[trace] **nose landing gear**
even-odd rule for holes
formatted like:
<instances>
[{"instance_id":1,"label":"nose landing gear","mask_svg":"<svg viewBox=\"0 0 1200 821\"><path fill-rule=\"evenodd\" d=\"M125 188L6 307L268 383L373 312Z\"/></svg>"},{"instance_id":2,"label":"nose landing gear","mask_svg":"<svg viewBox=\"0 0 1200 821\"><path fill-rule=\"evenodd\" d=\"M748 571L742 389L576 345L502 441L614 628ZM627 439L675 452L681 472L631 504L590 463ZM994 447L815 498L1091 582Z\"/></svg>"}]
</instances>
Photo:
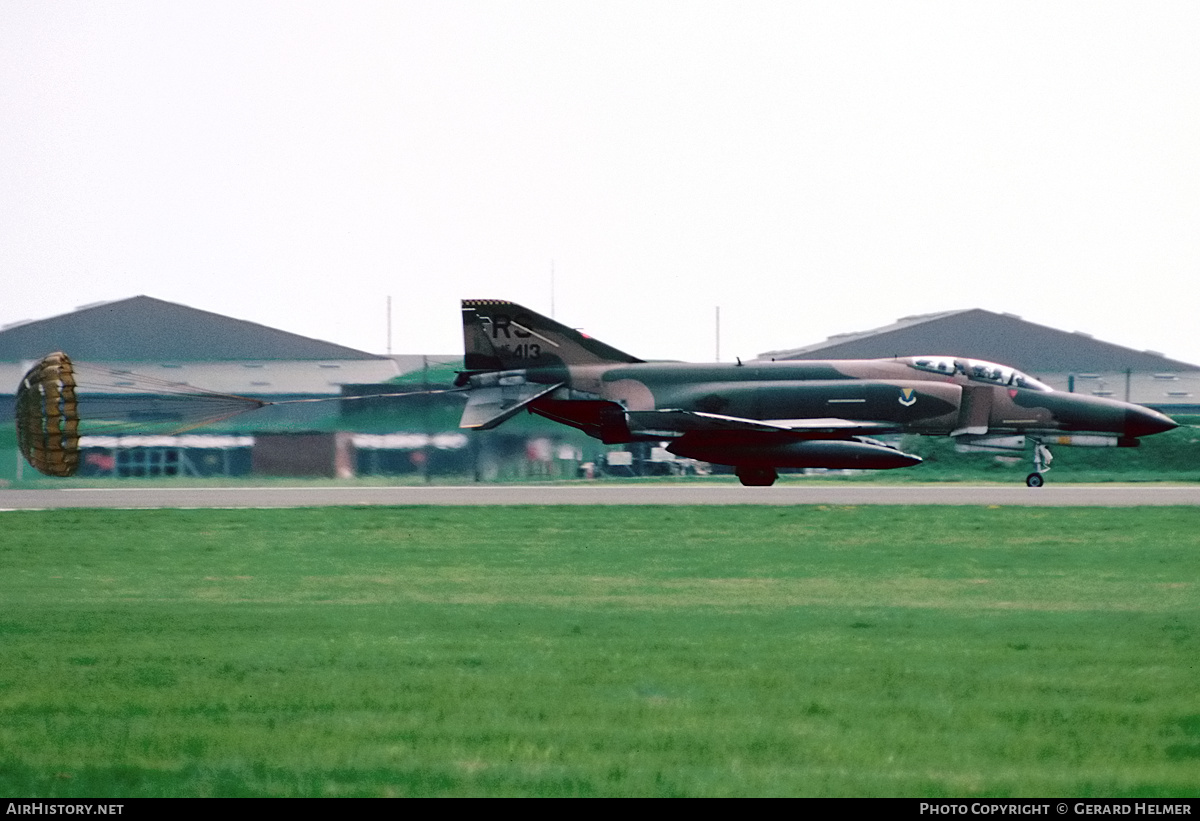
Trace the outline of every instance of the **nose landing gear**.
<instances>
[{"instance_id":1,"label":"nose landing gear","mask_svg":"<svg viewBox=\"0 0 1200 821\"><path fill-rule=\"evenodd\" d=\"M1050 465L1053 460L1053 456L1049 449L1043 443L1035 441L1033 454L1034 468L1034 472L1029 474L1026 478L1026 482L1027 486L1033 488L1042 487L1044 484L1044 478L1042 474L1050 469Z\"/></svg>"}]
</instances>

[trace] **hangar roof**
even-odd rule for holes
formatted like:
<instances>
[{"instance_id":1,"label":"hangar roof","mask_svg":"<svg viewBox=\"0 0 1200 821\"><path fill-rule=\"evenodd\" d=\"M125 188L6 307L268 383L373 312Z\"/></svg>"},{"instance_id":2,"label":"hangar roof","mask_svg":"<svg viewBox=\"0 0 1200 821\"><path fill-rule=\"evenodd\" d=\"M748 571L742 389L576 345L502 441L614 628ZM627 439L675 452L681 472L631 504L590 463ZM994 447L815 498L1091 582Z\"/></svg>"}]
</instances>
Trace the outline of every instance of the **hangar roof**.
<instances>
[{"instance_id":1,"label":"hangar roof","mask_svg":"<svg viewBox=\"0 0 1200 821\"><path fill-rule=\"evenodd\" d=\"M968 309L904 317L890 325L868 331L836 335L822 342L798 348L766 352L759 355L759 359L847 359L942 354L1000 362L1035 374L1105 372L1131 370L1139 372L1154 371L1199 370L1200 366L1170 359L1157 352L1136 350L1099 340L1080 332L1067 332L1029 322L1013 314L995 313L981 309Z\"/></svg>"},{"instance_id":2,"label":"hangar roof","mask_svg":"<svg viewBox=\"0 0 1200 821\"><path fill-rule=\"evenodd\" d=\"M143 295L126 299L81 307L70 313L0 329L0 361L31 361L57 350L64 350L77 360L137 362L182 362L260 360L373 360L385 357Z\"/></svg>"}]
</instances>

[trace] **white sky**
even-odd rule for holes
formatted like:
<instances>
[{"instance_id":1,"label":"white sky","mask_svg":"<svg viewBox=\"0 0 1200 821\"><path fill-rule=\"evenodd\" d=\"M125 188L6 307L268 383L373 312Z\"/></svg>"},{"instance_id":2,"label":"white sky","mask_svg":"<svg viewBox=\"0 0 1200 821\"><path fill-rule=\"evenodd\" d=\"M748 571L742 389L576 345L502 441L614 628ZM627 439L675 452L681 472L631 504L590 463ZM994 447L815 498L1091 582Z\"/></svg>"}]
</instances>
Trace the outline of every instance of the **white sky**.
<instances>
[{"instance_id":1,"label":"white sky","mask_svg":"<svg viewBox=\"0 0 1200 821\"><path fill-rule=\"evenodd\" d=\"M459 298L508 298L549 314L554 261L556 318L641 357L710 360L714 354L714 306L722 308L722 358L811 343L835 333L864 330L912 313L981 307L1200 364L1200 2L1173 2L589 2L254 2L0 1L0 324L62 313L80 304L144 294L375 352L386 349L385 298L393 295L395 352L460 351Z\"/></svg>"}]
</instances>

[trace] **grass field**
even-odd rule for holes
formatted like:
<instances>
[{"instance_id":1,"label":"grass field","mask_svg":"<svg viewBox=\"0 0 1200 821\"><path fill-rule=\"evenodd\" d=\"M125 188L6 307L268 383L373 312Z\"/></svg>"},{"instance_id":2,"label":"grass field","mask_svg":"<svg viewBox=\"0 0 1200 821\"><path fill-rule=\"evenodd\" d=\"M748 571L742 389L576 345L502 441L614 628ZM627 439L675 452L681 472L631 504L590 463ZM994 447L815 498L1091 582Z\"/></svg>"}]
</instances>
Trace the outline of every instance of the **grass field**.
<instances>
[{"instance_id":1,"label":"grass field","mask_svg":"<svg viewBox=\"0 0 1200 821\"><path fill-rule=\"evenodd\" d=\"M1200 788L1200 509L764 508L667 508L391 508L258 511L55 511L0 514L0 794L6 796L569 795L1196 796Z\"/></svg>"}]
</instances>

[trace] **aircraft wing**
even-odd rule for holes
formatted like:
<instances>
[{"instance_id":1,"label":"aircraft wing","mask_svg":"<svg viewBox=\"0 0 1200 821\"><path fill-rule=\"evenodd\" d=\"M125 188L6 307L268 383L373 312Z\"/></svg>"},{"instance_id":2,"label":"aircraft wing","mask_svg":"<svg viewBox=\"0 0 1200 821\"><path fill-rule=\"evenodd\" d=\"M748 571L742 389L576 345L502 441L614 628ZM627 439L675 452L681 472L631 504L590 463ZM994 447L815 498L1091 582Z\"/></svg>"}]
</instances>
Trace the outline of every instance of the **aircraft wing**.
<instances>
[{"instance_id":1,"label":"aircraft wing","mask_svg":"<svg viewBox=\"0 0 1200 821\"><path fill-rule=\"evenodd\" d=\"M847 435L890 432L897 429L896 423L826 418L756 420L696 411L672 410L636 411L626 413L630 428L640 434L652 435L660 432L668 436L675 436L683 433L733 431L768 433L788 432L802 435L839 434Z\"/></svg>"}]
</instances>

